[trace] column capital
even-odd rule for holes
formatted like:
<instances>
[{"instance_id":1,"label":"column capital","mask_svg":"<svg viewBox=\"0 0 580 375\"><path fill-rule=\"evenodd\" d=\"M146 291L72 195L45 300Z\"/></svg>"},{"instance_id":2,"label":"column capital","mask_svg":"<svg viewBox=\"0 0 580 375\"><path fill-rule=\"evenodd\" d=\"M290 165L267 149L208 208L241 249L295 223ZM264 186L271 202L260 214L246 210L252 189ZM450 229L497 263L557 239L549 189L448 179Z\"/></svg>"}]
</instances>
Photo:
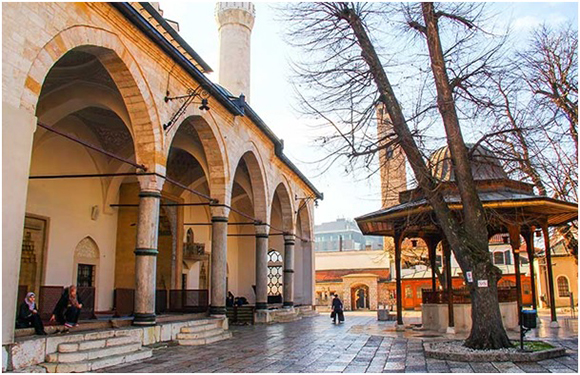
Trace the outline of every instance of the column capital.
<instances>
[{"instance_id":1,"label":"column capital","mask_svg":"<svg viewBox=\"0 0 580 375\"><path fill-rule=\"evenodd\" d=\"M287 233L285 234L284 235L284 243L287 244L295 244L295 238L296 238L295 234L291 233Z\"/></svg>"},{"instance_id":2,"label":"column capital","mask_svg":"<svg viewBox=\"0 0 580 375\"><path fill-rule=\"evenodd\" d=\"M141 192L154 192L161 193L162 189L165 182L165 178L157 175L136 175L140 186Z\"/></svg>"},{"instance_id":3,"label":"column capital","mask_svg":"<svg viewBox=\"0 0 580 375\"><path fill-rule=\"evenodd\" d=\"M227 218L225 219L229 218L230 208L220 204L212 205L210 203L210 208L212 217L212 221L215 217Z\"/></svg>"},{"instance_id":4,"label":"column capital","mask_svg":"<svg viewBox=\"0 0 580 375\"><path fill-rule=\"evenodd\" d=\"M256 236L257 237L268 237L269 235L269 226L266 224L257 224L253 227L255 228Z\"/></svg>"}]
</instances>

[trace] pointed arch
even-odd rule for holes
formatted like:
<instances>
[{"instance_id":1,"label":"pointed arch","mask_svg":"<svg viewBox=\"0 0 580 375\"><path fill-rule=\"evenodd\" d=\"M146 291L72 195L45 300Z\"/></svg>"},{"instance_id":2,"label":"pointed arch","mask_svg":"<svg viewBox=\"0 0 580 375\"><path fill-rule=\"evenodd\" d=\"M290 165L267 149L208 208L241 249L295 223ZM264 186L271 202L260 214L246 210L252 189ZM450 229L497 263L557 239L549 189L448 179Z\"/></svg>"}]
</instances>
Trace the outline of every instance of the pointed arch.
<instances>
[{"instance_id":1,"label":"pointed arch","mask_svg":"<svg viewBox=\"0 0 580 375\"><path fill-rule=\"evenodd\" d=\"M242 160L244 161L247 167L250 179L252 192L252 197L251 198L253 206L255 218L264 222L269 222L269 213L266 196L266 184L264 168L259 154L252 143L250 149L241 155L237 162L232 174L232 180L230 186L232 187L230 191L232 191L234 182L235 174Z\"/></svg>"}]
</instances>

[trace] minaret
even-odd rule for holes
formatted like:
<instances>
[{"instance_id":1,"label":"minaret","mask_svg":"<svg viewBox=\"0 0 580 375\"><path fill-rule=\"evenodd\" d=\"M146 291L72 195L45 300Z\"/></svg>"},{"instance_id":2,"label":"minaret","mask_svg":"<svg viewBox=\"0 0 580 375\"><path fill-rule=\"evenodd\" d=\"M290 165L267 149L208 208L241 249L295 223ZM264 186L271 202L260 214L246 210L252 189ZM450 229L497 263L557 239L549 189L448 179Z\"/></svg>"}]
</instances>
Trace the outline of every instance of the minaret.
<instances>
[{"instance_id":1,"label":"minaret","mask_svg":"<svg viewBox=\"0 0 580 375\"><path fill-rule=\"evenodd\" d=\"M399 192L407 190L406 171L406 159L402 150L398 145L379 150L381 188L382 208L387 208L399 204ZM379 139L379 144L383 144L389 140L380 140L393 133L392 124L385 108L381 104L377 108L377 135ZM390 138L391 140L395 137L394 134Z\"/></svg>"},{"instance_id":2,"label":"minaret","mask_svg":"<svg viewBox=\"0 0 580 375\"><path fill-rule=\"evenodd\" d=\"M383 209L399 204L399 192L407 190L406 173L406 158L400 146L396 145L379 150L379 163L381 186L381 205ZM382 139L394 132L393 127L388 114L384 106L379 104L376 109L377 117L377 135L380 146L390 139ZM392 237L383 237L383 249L389 254L391 261L390 265L391 277L395 277L394 268L394 242ZM393 139L394 135L388 138Z\"/></svg>"},{"instance_id":3,"label":"minaret","mask_svg":"<svg viewBox=\"0 0 580 375\"><path fill-rule=\"evenodd\" d=\"M255 16L255 9L253 3L247 2L218 2L216 5L215 15L218 26L219 38L219 72L218 79L219 83L236 96L244 94L248 103L250 100L250 76L251 32L254 24Z\"/></svg>"}]
</instances>

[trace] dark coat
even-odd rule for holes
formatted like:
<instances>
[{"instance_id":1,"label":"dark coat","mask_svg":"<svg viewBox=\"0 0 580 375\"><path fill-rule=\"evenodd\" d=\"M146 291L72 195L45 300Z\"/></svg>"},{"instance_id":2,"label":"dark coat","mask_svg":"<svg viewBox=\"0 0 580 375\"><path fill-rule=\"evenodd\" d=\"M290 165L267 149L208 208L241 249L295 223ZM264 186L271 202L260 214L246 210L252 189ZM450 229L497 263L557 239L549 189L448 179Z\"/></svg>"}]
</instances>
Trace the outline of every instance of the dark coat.
<instances>
[{"instance_id":1,"label":"dark coat","mask_svg":"<svg viewBox=\"0 0 580 375\"><path fill-rule=\"evenodd\" d=\"M55 316L56 320L62 324L65 322L65 314L66 310L70 307L69 301L68 288L66 288L62 294L54 309L52 314ZM79 304L83 304L81 300L77 292L77 300Z\"/></svg>"},{"instance_id":2,"label":"dark coat","mask_svg":"<svg viewBox=\"0 0 580 375\"><path fill-rule=\"evenodd\" d=\"M32 310L31 312L28 305L26 302L22 302L22 303L19 308L19 311L17 319L19 323L28 325L28 319L33 315Z\"/></svg>"},{"instance_id":3,"label":"dark coat","mask_svg":"<svg viewBox=\"0 0 580 375\"><path fill-rule=\"evenodd\" d=\"M336 312L344 310L343 309L343 305L341 301L338 297L335 297L332 302L332 310Z\"/></svg>"}]
</instances>

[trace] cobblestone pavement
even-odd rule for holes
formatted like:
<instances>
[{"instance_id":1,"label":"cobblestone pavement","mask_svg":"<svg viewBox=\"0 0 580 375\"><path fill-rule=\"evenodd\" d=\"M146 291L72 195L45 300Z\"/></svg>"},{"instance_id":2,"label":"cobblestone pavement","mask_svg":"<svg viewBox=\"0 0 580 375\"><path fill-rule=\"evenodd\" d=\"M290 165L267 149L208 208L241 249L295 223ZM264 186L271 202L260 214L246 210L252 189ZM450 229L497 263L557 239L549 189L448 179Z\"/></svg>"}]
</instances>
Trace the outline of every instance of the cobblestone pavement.
<instances>
[{"instance_id":1,"label":"cobblestone pavement","mask_svg":"<svg viewBox=\"0 0 580 375\"><path fill-rule=\"evenodd\" d=\"M450 337L408 330L401 332L395 331L392 322L377 322L376 315L347 315L345 324L333 325L324 313L317 317L303 319L297 322L269 325L230 327L233 334L232 339L200 347L166 346L155 349L153 357L144 361L105 369L100 372L176 372L231 373L235 372L250 373L317 373L326 372L334 373L393 372L444 373L457 372L461 373L522 372L561 372L578 373L578 337L565 328L561 328L545 335L543 340L566 347L569 354L563 357L536 362L515 363L509 362L490 362L468 363L425 358L422 344L424 340L446 340ZM564 330L566 334L559 334L558 330Z\"/></svg>"}]
</instances>

